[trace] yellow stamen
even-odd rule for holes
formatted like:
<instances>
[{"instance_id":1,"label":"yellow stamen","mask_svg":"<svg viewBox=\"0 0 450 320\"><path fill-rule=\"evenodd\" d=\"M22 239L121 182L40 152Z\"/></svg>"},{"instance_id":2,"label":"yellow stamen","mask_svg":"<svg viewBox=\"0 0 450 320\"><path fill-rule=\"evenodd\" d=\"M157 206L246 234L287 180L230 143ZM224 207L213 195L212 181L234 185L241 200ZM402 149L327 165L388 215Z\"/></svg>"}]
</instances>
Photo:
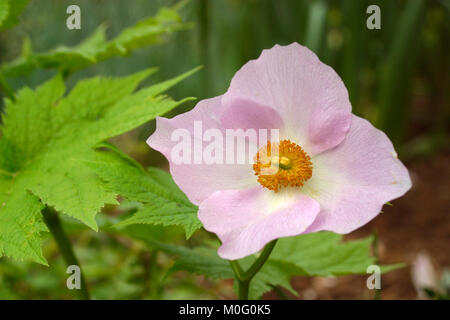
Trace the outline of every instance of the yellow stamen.
<instances>
[{"instance_id":1,"label":"yellow stamen","mask_svg":"<svg viewBox=\"0 0 450 320\"><path fill-rule=\"evenodd\" d=\"M255 162L253 166L255 173L258 177L258 181L262 186L267 188L276 192L281 188L288 187L301 187L312 175L312 163L308 154L298 145L288 140L283 140L279 143L270 143L259 150L255 157Z\"/></svg>"}]
</instances>

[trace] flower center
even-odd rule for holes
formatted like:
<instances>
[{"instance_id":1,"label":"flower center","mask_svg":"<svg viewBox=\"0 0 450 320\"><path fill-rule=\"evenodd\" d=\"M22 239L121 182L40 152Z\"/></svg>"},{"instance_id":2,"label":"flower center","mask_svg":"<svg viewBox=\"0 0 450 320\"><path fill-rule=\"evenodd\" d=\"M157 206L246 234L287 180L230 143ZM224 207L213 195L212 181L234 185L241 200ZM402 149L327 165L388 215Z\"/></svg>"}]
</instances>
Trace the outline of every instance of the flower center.
<instances>
[{"instance_id":1,"label":"flower center","mask_svg":"<svg viewBox=\"0 0 450 320\"><path fill-rule=\"evenodd\" d=\"M258 151L254 159L253 170L258 177L258 181L262 186L267 188L276 192L281 188L288 187L301 187L312 175L312 163L308 154L298 145L288 140L283 140L278 143L269 143Z\"/></svg>"}]
</instances>

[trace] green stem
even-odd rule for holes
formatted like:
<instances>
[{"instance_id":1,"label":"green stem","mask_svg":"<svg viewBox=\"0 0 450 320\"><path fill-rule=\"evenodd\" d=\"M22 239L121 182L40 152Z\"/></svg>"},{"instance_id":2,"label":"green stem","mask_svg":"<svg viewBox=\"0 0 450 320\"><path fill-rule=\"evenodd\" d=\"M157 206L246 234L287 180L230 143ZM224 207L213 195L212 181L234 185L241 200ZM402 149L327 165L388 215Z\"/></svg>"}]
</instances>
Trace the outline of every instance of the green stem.
<instances>
[{"instance_id":1,"label":"green stem","mask_svg":"<svg viewBox=\"0 0 450 320\"><path fill-rule=\"evenodd\" d=\"M43 215L44 221L51 233L55 240L62 255L64 260L68 266L73 265L77 265L81 268L80 264L77 259L74 253L70 240L64 230L60 219L57 212L51 208L47 207L42 211ZM81 271L81 287L79 291L80 298L84 300L89 300L90 298L89 292L86 285L85 279Z\"/></svg>"},{"instance_id":2,"label":"green stem","mask_svg":"<svg viewBox=\"0 0 450 320\"><path fill-rule=\"evenodd\" d=\"M269 257L272 251L276 244L277 240L274 240L265 246L261 254L256 261L252 264L248 270L244 272L242 268L237 260L230 261L231 266L234 273L238 282L238 296L240 300L248 300L248 297L250 282L263 266Z\"/></svg>"},{"instance_id":3,"label":"green stem","mask_svg":"<svg viewBox=\"0 0 450 320\"><path fill-rule=\"evenodd\" d=\"M238 296L239 300L249 300L249 291L250 281L252 280L246 280L244 281L239 281L238 286Z\"/></svg>"}]
</instances>

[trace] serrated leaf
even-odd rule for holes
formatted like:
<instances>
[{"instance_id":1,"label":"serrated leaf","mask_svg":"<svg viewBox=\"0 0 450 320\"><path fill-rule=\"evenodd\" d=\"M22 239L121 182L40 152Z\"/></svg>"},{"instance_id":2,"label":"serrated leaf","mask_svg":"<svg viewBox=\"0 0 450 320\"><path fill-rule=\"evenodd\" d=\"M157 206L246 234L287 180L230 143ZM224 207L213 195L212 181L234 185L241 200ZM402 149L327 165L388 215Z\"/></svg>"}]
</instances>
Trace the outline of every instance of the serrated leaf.
<instances>
[{"instance_id":1,"label":"serrated leaf","mask_svg":"<svg viewBox=\"0 0 450 320\"><path fill-rule=\"evenodd\" d=\"M177 102L162 96L152 97L147 91L147 89L143 89L126 99L123 99L114 105L111 109L107 111L102 119L98 123L98 125L92 133L92 137L98 140L104 140L127 132L145 123L159 115L164 114L173 109L177 106L187 101L193 100L193 98L186 98Z\"/></svg>"},{"instance_id":2,"label":"serrated leaf","mask_svg":"<svg viewBox=\"0 0 450 320\"><path fill-rule=\"evenodd\" d=\"M168 226L175 225L179 225L184 227L186 234L186 238L189 239L195 231L203 226L197 217L198 208L194 207L180 205L174 202L169 202L165 199L159 198L155 198L152 203L146 204L141 208L130 218L119 224L121 226L140 223L145 224L152 224Z\"/></svg>"},{"instance_id":3,"label":"serrated leaf","mask_svg":"<svg viewBox=\"0 0 450 320\"><path fill-rule=\"evenodd\" d=\"M2 117L3 123L1 127L5 139L15 146L20 158L21 163L28 161L35 155L38 150L42 149L54 133L51 129L52 123L52 112L59 99L63 96L65 89L64 82L60 76L56 76L39 87L34 91L26 87L20 90L16 95L16 103L10 100L6 100L5 112Z\"/></svg>"},{"instance_id":4,"label":"serrated leaf","mask_svg":"<svg viewBox=\"0 0 450 320\"><path fill-rule=\"evenodd\" d=\"M133 95L125 99L119 101L106 112L101 122L99 122L97 127L99 135L97 139L104 140L124 133L154 118L171 110L180 104L195 98L189 97L175 103L174 101L160 94L200 69L195 67L194 69L184 73L172 79L162 82L165 85L158 84L142 89Z\"/></svg>"},{"instance_id":5,"label":"serrated leaf","mask_svg":"<svg viewBox=\"0 0 450 320\"><path fill-rule=\"evenodd\" d=\"M117 194L106 189L103 183L88 166L75 159L69 159L64 166L52 168L47 167L45 171L41 172L40 181L36 181L30 190L46 204L52 207L57 211L68 215L79 220L94 230L98 231L95 215L105 204L118 204L116 198ZM89 158L89 155L84 156Z\"/></svg>"},{"instance_id":6,"label":"serrated leaf","mask_svg":"<svg viewBox=\"0 0 450 320\"><path fill-rule=\"evenodd\" d=\"M64 98L64 84L60 76L56 76L35 90L25 88L19 91L14 102L7 100L3 117L2 136L0 140L0 197L2 201L0 208L0 256L4 255L22 259L27 258L45 265L45 260L40 252L40 233L45 230L40 211L43 205L53 206L61 213L76 218L96 231L97 227L95 216L105 204L117 204L115 191L109 189L86 163L97 160L96 146L103 140L132 129L180 104L164 96L149 95L145 88L133 94L140 81L151 72L145 71L128 77L118 78L95 78L82 81ZM120 115L124 115L126 125L120 126ZM119 129L115 128L111 129L110 125L118 125ZM137 113L131 115L130 109Z\"/></svg>"},{"instance_id":7,"label":"serrated leaf","mask_svg":"<svg viewBox=\"0 0 450 320\"><path fill-rule=\"evenodd\" d=\"M43 207L39 199L23 188L24 181L17 179L12 179L8 182L9 186L8 191L0 194L0 256L8 256L20 260L30 259L45 265L48 264L42 254L40 240L40 234L47 230L40 213ZM0 184L6 184L3 180Z\"/></svg>"},{"instance_id":8,"label":"serrated leaf","mask_svg":"<svg viewBox=\"0 0 450 320\"><path fill-rule=\"evenodd\" d=\"M97 152L97 160L89 163L97 175L107 182L110 189L132 201L138 201L144 204L131 217L116 225L119 227L134 224L149 224L169 226L174 225L182 226L185 230L187 239L197 230L202 226L197 217L198 208L189 202L187 198L172 180L170 174L161 170L154 168L147 172L137 164L116 150L113 152Z\"/></svg>"},{"instance_id":9,"label":"serrated leaf","mask_svg":"<svg viewBox=\"0 0 450 320\"><path fill-rule=\"evenodd\" d=\"M33 53L23 54L17 59L3 65L0 68L5 77L14 77L27 74L31 72L37 67L48 69L57 69L66 75L113 57L130 54L134 50L148 45L160 43L172 32L186 28L188 25L182 22L176 8L172 9L162 8L155 16L145 19L130 27L125 29L119 34L111 40L107 41L105 35L105 25L99 26L94 33L78 45L73 47L61 46L47 52L32 54Z\"/></svg>"},{"instance_id":10,"label":"serrated leaf","mask_svg":"<svg viewBox=\"0 0 450 320\"><path fill-rule=\"evenodd\" d=\"M163 40L162 36L167 33L170 33L182 29L186 27L178 13L175 10L166 8L161 8L155 17L146 18L132 27L125 29L107 45L106 52L100 53L100 59L105 59L102 54L106 56L119 54L124 55L128 54L131 50L151 44L159 42Z\"/></svg>"},{"instance_id":11,"label":"serrated leaf","mask_svg":"<svg viewBox=\"0 0 450 320\"><path fill-rule=\"evenodd\" d=\"M252 281L249 288L249 299L255 300L260 298L263 294L272 290L274 286L278 286L286 289L294 295L297 295L297 293L292 287L290 281L292 275L298 273L298 268L291 264L278 261L270 261L269 259L261 269L255 276Z\"/></svg>"},{"instance_id":12,"label":"serrated leaf","mask_svg":"<svg viewBox=\"0 0 450 320\"><path fill-rule=\"evenodd\" d=\"M123 78L95 77L82 81L78 82L65 99L60 102L59 106L55 111L55 121L54 126L59 127L70 121L75 121L81 119L95 120L101 118L109 107L124 97L128 97L137 87L140 82L155 72L157 68L151 68ZM96 87L96 91L91 89Z\"/></svg>"}]
</instances>

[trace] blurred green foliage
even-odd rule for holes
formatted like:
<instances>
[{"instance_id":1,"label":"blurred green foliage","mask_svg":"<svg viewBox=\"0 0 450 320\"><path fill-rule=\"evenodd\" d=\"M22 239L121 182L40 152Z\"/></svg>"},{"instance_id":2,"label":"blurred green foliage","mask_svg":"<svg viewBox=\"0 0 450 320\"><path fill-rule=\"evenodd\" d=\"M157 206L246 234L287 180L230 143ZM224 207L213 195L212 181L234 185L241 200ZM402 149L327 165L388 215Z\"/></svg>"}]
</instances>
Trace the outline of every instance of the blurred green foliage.
<instances>
[{"instance_id":1,"label":"blurred green foliage","mask_svg":"<svg viewBox=\"0 0 450 320\"><path fill-rule=\"evenodd\" d=\"M92 298L97 299L188 299L194 297L205 299L219 298L221 294L218 288L202 288L200 278L185 273L172 277L164 277L172 263L169 256L155 249L150 249L145 244L128 240L119 235L109 226L119 221L105 216L100 216L98 220L102 232L94 233L87 230L82 224L70 219L64 219L65 229L74 240L75 252L83 266L83 272L86 278L91 280L89 286ZM0 299L73 299L78 297L77 290L68 290L65 282L68 276L65 271L67 267L60 256L57 246L51 239L51 235L47 234L44 243L44 250L50 261L50 267L41 266L34 263L26 263L8 259L0 259ZM159 241L183 241L183 234L176 229L151 226L146 226L142 229L139 225L129 229L134 235L143 234L148 239Z\"/></svg>"},{"instance_id":2,"label":"blurred green foliage","mask_svg":"<svg viewBox=\"0 0 450 320\"><path fill-rule=\"evenodd\" d=\"M95 75L124 75L153 66L161 68L153 81L159 81L177 75L198 65L204 65L203 70L170 91L174 98L195 96L201 99L224 93L234 73L248 60L257 58L261 51L274 45L298 42L309 47L319 55L320 59L334 68L346 84L355 113L369 119L388 134L395 144L402 159L412 159L421 156L429 157L448 147L450 68L450 6L443 0L192 0L180 10L181 20L191 22L191 28L174 33L163 45L135 50L125 57L115 57L77 72L67 78L68 86L72 86L80 79ZM133 203L123 203L119 210L106 210L107 215L99 216L99 224L104 233L94 234L80 224L69 219L64 221L74 240L78 255L84 266L87 279L96 279L91 284L93 297L98 299L117 298L222 298L232 296L230 283L220 282L205 283L203 278L183 273L173 278L164 277L173 262L163 250L121 237L108 226L119 221L111 215L138 210ZM124 29L156 13L160 7L173 5L178 1L162 0L97 0L36 0L29 3L15 28L0 33L0 65L12 61L22 52L26 54L48 52L60 46L73 47L85 40L97 30L102 33L105 26L106 39L112 39ZM46 235L44 250L49 260L51 268L3 259L0 260L0 298L72 298L77 296L65 288L65 267L53 241ZM120 148L145 164L161 163L161 159L145 145L145 140L150 134L154 123L117 139ZM170 238L171 242L186 243L184 232L180 227L132 226L133 238L151 237L151 241L163 242ZM33 87L52 77L56 71L51 69L37 69L28 74L10 76L7 80L15 90L26 85ZM68 30L65 25L66 9L69 4L78 4L82 11L82 30ZM366 29L366 8L374 3L381 8L381 30ZM209 238L204 232L192 237L189 244L202 243ZM172 115L193 108L193 103L180 106Z\"/></svg>"},{"instance_id":3,"label":"blurred green foliage","mask_svg":"<svg viewBox=\"0 0 450 320\"><path fill-rule=\"evenodd\" d=\"M30 0L0 0L0 30L12 27L19 22L19 16L22 12Z\"/></svg>"},{"instance_id":4,"label":"blurred green foliage","mask_svg":"<svg viewBox=\"0 0 450 320\"><path fill-rule=\"evenodd\" d=\"M187 28L187 24L183 23L176 10L165 8L161 8L154 17L150 17L140 21L134 25L125 29L112 39L106 41L106 33L105 26L101 25L88 37L76 46L70 47L60 45L54 49L41 53L33 53L31 46L30 39L26 37L23 45L21 55L14 60L1 66L1 71L4 77L15 77L28 75L33 72L36 68L51 69L57 69L66 77L74 72L98 63L116 56L125 56L130 54L135 49L162 42L163 38L169 34L175 31Z\"/></svg>"},{"instance_id":5,"label":"blurred green foliage","mask_svg":"<svg viewBox=\"0 0 450 320\"><path fill-rule=\"evenodd\" d=\"M262 49L271 47L275 44L287 44L295 41L308 46L317 53L322 60L333 67L343 79L348 89L355 113L369 119L388 134L404 157L432 154L445 147L449 120L448 96L450 60L448 40L450 36L449 7L444 1L433 0L363 0L359 1L337 0L279 0L192 0L180 10L183 20L192 22L192 28L174 34L164 45L135 51L126 58L114 58L82 71L70 78L69 83L75 83L78 79L95 74L122 75L151 66L159 66L158 81L182 72L197 65L205 65L204 71L171 91L175 97L195 96L201 99L221 94L226 90L233 75L246 61L258 57ZM10 61L19 55L24 39L29 36L34 52L45 52L62 45L73 46L82 42L98 28L106 27L107 38L112 38L124 29L157 12L161 6L175 5L177 1L163 0L148 1L142 0L118 0L114 2L81 0L75 1L82 9L82 30L67 30L65 8L74 1L31 1L21 18L21 22L16 28L0 35L0 62ZM150 163L156 160L145 160L146 149L142 142L153 126L149 125L126 142L128 150L143 154L141 158ZM33 86L50 76L52 71L37 70L30 75L9 80L14 88L27 84ZM377 4L381 9L381 30L370 30L366 28L367 6ZM190 104L180 108L176 112L185 111L194 105ZM130 145L135 139L136 135L141 144Z\"/></svg>"}]
</instances>

